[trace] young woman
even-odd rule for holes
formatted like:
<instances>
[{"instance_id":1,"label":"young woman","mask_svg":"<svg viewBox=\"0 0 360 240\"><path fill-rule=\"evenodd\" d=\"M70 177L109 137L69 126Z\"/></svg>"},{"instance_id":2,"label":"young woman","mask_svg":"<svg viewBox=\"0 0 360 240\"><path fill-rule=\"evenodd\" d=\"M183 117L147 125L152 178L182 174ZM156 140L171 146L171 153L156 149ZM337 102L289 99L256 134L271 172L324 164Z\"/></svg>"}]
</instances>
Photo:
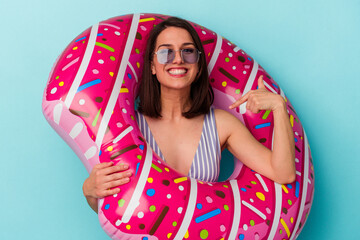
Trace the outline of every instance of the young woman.
<instances>
[{"instance_id":1,"label":"young woman","mask_svg":"<svg viewBox=\"0 0 360 240\"><path fill-rule=\"evenodd\" d=\"M246 108L252 112L257 113L262 110L272 110L274 118L274 142L272 151L261 145L238 119L226 111L212 108L213 94L208 78L205 56L201 42L196 32L190 24L184 20L177 18L169 18L156 26L151 33L148 41L146 50L143 76L138 95L140 100L137 117L140 128L145 138L158 155L164 159L168 165L185 175L205 181L217 181L219 173L219 165L221 150L226 148L237 158L250 168L259 173L281 184L293 182L295 178L294 149L294 138L284 100L281 96L270 92L265 88L262 76L258 79L258 89L250 91L231 105L230 109L237 107L246 102ZM118 193L120 189L116 187L129 182L132 173L127 171L128 165L114 165L110 163L101 163L95 166L83 186L83 192L93 210L97 212L97 199Z\"/></svg>"}]
</instances>

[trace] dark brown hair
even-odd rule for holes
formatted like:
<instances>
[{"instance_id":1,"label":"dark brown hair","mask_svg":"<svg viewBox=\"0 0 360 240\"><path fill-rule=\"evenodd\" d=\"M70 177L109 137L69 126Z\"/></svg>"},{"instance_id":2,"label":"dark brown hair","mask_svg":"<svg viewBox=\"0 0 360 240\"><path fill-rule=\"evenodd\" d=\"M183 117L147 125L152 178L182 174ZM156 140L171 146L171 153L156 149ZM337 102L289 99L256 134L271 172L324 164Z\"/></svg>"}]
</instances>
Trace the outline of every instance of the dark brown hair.
<instances>
[{"instance_id":1,"label":"dark brown hair","mask_svg":"<svg viewBox=\"0 0 360 240\"><path fill-rule=\"evenodd\" d=\"M186 112L183 112L182 115L187 118L192 118L199 115L208 113L214 99L214 94L209 82L206 61L204 50L200 39L195 29L191 25L191 24L184 20L176 17L171 17L155 26L153 30L150 33L147 43L144 61L143 77L139 87L138 95L139 99L138 111L145 115L155 118L161 117L161 99L160 84L155 75L152 74L151 69L151 65L153 58L156 41L159 34L168 27L178 27L187 30L191 36L197 49L201 52L198 64L199 72L195 80L191 85L190 95L191 105L190 109Z\"/></svg>"}]
</instances>

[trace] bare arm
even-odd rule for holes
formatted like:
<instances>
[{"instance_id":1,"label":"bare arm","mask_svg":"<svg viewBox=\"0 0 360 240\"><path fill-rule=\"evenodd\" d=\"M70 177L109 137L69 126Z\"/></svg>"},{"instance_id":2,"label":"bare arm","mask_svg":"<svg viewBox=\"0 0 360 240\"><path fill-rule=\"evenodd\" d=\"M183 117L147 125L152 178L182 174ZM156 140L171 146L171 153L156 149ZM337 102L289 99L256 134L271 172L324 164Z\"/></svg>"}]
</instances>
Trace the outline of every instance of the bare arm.
<instances>
[{"instance_id":1,"label":"bare arm","mask_svg":"<svg viewBox=\"0 0 360 240\"><path fill-rule=\"evenodd\" d=\"M116 194L120 192L120 188L118 186L128 183L132 174L130 171L124 171L128 169L128 165L117 165L113 166L113 162L107 162L105 163L101 163L94 166L88 178L84 181L83 188L83 193L86 198L89 205L97 214L98 208L97 199Z\"/></svg>"},{"instance_id":2,"label":"bare arm","mask_svg":"<svg viewBox=\"0 0 360 240\"><path fill-rule=\"evenodd\" d=\"M264 87L262 76L258 79L259 89L251 91L246 94L229 107L234 108L247 101L247 109L254 113L258 113L262 110L272 110L274 118L274 132L273 147L272 151L268 149L258 142L241 122L236 118L230 114L224 111L217 111L217 123L219 126L219 131L220 139L223 145L228 148L230 152L250 168L271 179L281 184L289 183L295 181L295 167L294 138L293 133L288 116L284 99L279 95L270 92Z\"/></svg>"}]
</instances>

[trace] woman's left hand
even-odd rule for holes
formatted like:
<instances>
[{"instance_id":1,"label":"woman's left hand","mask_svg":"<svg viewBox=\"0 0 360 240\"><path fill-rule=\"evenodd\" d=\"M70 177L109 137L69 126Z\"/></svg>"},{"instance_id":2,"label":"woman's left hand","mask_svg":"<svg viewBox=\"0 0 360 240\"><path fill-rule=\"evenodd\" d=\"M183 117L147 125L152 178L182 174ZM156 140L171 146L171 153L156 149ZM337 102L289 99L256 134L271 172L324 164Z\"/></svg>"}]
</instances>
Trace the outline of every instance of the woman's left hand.
<instances>
[{"instance_id":1,"label":"woman's left hand","mask_svg":"<svg viewBox=\"0 0 360 240\"><path fill-rule=\"evenodd\" d=\"M251 90L236 101L231 105L228 107L231 109L235 108L246 102L246 109L250 110L253 113L258 113L262 110L267 110L276 111L276 109L280 108L284 108L285 104L285 102L283 98L279 95L271 92L267 90L264 84L263 80L263 76L261 75L258 79L258 89L254 90Z\"/></svg>"}]
</instances>

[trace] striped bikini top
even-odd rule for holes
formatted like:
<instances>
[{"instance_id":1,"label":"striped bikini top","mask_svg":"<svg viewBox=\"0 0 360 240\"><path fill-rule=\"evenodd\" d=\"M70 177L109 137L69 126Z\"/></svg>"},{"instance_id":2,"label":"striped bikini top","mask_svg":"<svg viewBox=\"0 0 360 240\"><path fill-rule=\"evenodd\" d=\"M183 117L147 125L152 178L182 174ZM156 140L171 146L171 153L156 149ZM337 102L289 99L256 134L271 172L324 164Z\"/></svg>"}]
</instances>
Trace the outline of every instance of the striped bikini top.
<instances>
[{"instance_id":1,"label":"striped bikini top","mask_svg":"<svg viewBox=\"0 0 360 240\"><path fill-rule=\"evenodd\" d=\"M188 176L200 180L210 182L214 182L218 180L220 169L221 149L215 121L214 109L210 107L210 112L204 116L203 128L200 140L189 172ZM145 117L141 113L137 112L137 120L140 130L144 137L147 142L159 157L161 157L165 161L164 157L155 140L147 123Z\"/></svg>"}]
</instances>

